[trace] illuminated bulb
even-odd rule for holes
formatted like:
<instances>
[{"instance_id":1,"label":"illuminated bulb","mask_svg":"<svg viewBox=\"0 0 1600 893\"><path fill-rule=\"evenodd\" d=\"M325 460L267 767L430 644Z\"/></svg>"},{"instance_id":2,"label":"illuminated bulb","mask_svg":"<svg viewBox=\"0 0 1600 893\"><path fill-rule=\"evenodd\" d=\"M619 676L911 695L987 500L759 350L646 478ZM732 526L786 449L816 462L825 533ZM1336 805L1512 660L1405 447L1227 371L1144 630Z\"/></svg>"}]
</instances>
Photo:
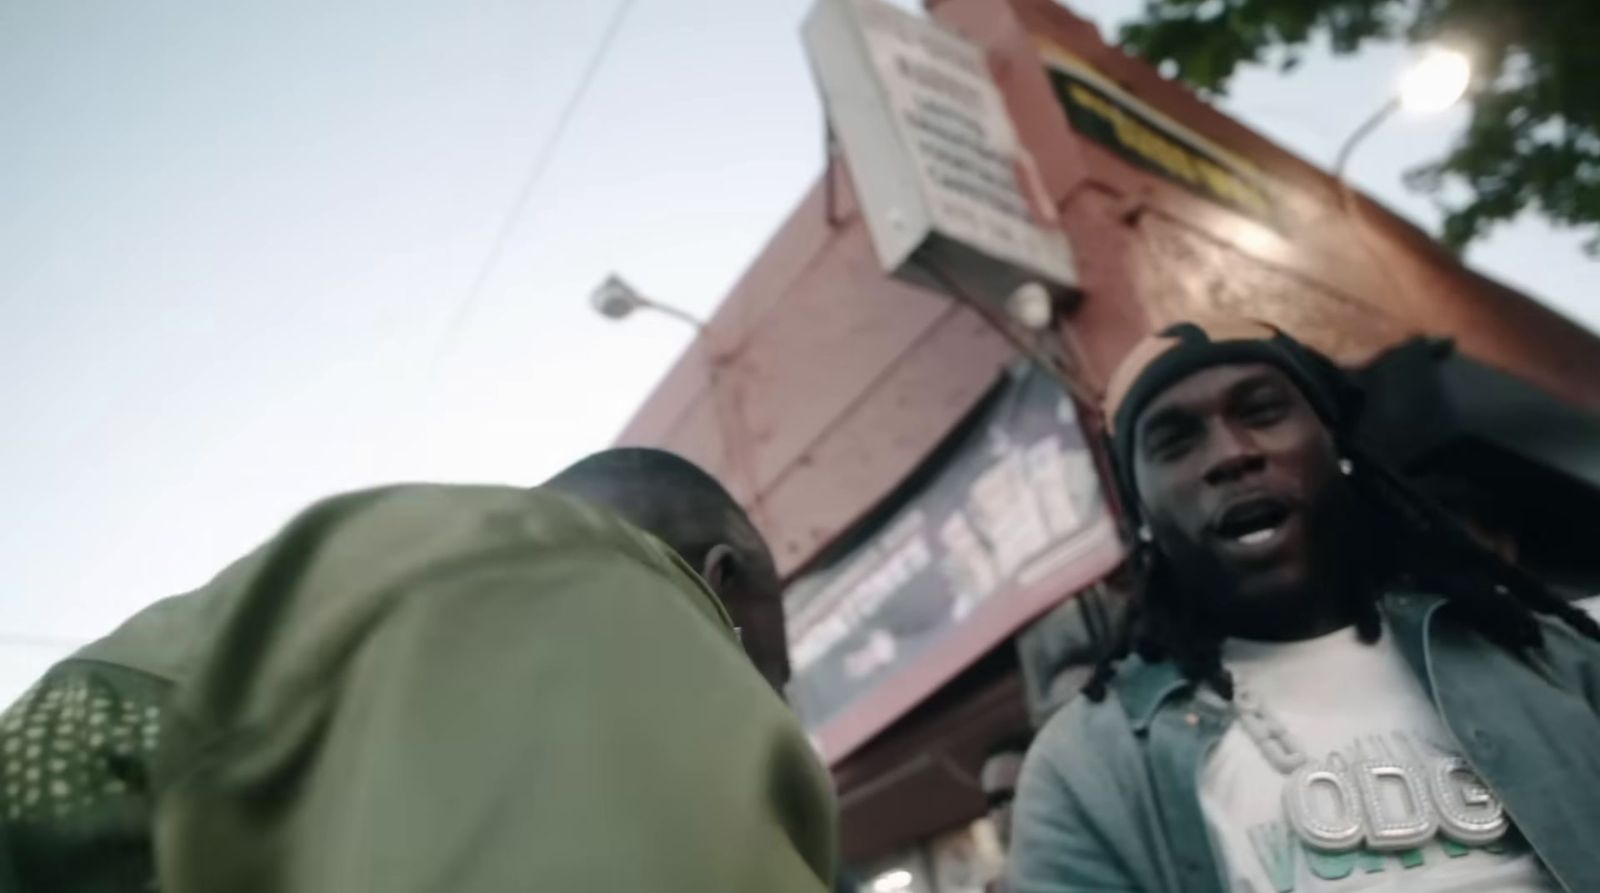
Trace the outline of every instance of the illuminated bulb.
<instances>
[{"instance_id":1,"label":"illuminated bulb","mask_svg":"<svg viewBox=\"0 0 1600 893\"><path fill-rule=\"evenodd\" d=\"M1471 79L1471 65L1466 56L1456 51L1440 48L1431 48L1401 76L1399 94L1402 106L1411 112L1430 113L1442 111L1456 102L1464 95Z\"/></svg>"},{"instance_id":2,"label":"illuminated bulb","mask_svg":"<svg viewBox=\"0 0 1600 893\"><path fill-rule=\"evenodd\" d=\"M871 886L874 893L895 893L909 888L913 881L913 876L909 871L902 869L896 869L880 875L872 881Z\"/></svg>"}]
</instances>

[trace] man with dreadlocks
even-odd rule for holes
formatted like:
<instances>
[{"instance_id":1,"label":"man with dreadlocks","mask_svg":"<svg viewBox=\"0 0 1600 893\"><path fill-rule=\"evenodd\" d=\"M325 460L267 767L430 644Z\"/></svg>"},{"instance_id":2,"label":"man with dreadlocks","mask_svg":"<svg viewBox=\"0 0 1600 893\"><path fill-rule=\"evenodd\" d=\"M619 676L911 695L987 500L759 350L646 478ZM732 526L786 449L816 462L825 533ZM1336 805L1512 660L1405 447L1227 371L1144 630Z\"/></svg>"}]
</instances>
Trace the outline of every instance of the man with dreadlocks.
<instances>
[{"instance_id":1,"label":"man with dreadlocks","mask_svg":"<svg viewBox=\"0 0 1600 893\"><path fill-rule=\"evenodd\" d=\"M1216 893L1314 891L1598 891L1600 882L1600 631L1593 619L1475 542L1438 509L1364 453L1348 434L1359 400L1331 362L1269 326L1230 321L1177 325L1137 346L1112 379L1107 397L1114 461L1136 544L1137 612L1116 655L1097 670L1081 697L1051 720L1029 751L1015 807L1010 881L1018 893Z\"/></svg>"}]
</instances>

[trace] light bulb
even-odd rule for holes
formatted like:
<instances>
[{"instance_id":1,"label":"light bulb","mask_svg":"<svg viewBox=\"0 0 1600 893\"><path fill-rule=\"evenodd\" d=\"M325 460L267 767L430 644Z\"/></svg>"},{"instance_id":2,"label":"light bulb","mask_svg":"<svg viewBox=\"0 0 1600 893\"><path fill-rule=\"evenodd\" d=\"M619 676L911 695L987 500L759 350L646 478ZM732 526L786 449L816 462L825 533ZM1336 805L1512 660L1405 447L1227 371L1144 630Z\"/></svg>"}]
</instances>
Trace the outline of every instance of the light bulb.
<instances>
[{"instance_id":1,"label":"light bulb","mask_svg":"<svg viewBox=\"0 0 1600 893\"><path fill-rule=\"evenodd\" d=\"M1457 51L1436 47L1428 50L1402 75L1399 87L1400 102L1409 112L1434 113L1448 108L1463 96L1470 82L1471 66L1466 56Z\"/></svg>"},{"instance_id":2,"label":"light bulb","mask_svg":"<svg viewBox=\"0 0 1600 893\"><path fill-rule=\"evenodd\" d=\"M913 876L909 871L902 869L896 869L880 875L872 881L871 887L874 893L891 893L908 889L913 884Z\"/></svg>"},{"instance_id":3,"label":"light bulb","mask_svg":"<svg viewBox=\"0 0 1600 893\"><path fill-rule=\"evenodd\" d=\"M1029 330L1038 331L1048 328L1054 319L1054 302L1048 290L1038 282L1028 281L1013 291L1006 300L1006 310L1013 320Z\"/></svg>"}]
</instances>

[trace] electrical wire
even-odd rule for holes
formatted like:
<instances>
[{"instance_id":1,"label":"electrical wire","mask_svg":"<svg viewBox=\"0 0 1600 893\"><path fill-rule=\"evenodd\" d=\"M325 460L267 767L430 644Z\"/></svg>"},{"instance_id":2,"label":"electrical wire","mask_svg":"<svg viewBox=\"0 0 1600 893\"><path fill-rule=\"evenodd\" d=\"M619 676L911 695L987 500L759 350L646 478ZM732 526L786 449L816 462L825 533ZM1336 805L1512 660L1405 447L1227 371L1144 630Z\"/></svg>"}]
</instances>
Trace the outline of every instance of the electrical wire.
<instances>
[{"instance_id":1,"label":"electrical wire","mask_svg":"<svg viewBox=\"0 0 1600 893\"><path fill-rule=\"evenodd\" d=\"M510 208L501 223L469 287L449 318L428 364L426 380L431 380L439 364L448 353L466 322L480 301L490 279L521 220L528 202L550 167L564 137L608 55L628 15L636 4L636 0L619 0L579 80L560 113L555 125L536 154Z\"/></svg>"}]
</instances>

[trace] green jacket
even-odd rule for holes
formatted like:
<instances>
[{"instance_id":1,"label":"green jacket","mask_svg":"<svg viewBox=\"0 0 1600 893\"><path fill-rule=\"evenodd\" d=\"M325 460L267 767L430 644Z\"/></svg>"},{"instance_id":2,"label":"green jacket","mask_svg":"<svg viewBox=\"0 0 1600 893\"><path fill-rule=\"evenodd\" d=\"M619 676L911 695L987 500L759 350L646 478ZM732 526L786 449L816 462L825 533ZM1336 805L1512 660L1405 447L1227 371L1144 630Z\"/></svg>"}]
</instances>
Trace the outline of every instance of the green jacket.
<instances>
[{"instance_id":1,"label":"green jacket","mask_svg":"<svg viewBox=\"0 0 1600 893\"><path fill-rule=\"evenodd\" d=\"M191 675L207 634L231 605L212 587L162 600L135 615L115 631L53 666L0 719L0 893L116 893L158 890L152 843L154 792L151 770L164 731L166 706L177 684Z\"/></svg>"},{"instance_id":2,"label":"green jacket","mask_svg":"<svg viewBox=\"0 0 1600 893\"><path fill-rule=\"evenodd\" d=\"M1190 686L1170 663L1147 664L1133 657L1120 667L1107 697L1098 704L1079 697L1043 728L1024 765L1014 815L1010 879L1017 893L1224 893L1227 887L1201 811L1198 788L1203 762L1234 718L1231 705L1207 689ZM1499 797L1524 838L1569 892L1600 891L1600 672L1600 645L1557 622L1545 623L1545 647L1525 660L1492 645L1457 620L1439 596L1394 594L1382 602L1389 629L1473 768Z\"/></svg>"},{"instance_id":3,"label":"green jacket","mask_svg":"<svg viewBox=\"0 0 1600 893\"><path fill-rule=\"evenodd\" d=\"M112 739L89 762L140 765L138 806L155 802L160 887L165 893L478 890L695 891L825 891L833 871L835 830L829 780L791 714L748 663L720 602L673 552L616 517L553 493L504 488L407 486L347 495L317 505L199 592L160 603L54 671L148 681L169 691L121 758ZM110 852L133 853L134 830L124 821L115 839L68 833L55 855L77 854L79 868ZM73 886L65 867L36 889L98 891L149 889L99 877Z\"/></svg>"}]
</instances>

